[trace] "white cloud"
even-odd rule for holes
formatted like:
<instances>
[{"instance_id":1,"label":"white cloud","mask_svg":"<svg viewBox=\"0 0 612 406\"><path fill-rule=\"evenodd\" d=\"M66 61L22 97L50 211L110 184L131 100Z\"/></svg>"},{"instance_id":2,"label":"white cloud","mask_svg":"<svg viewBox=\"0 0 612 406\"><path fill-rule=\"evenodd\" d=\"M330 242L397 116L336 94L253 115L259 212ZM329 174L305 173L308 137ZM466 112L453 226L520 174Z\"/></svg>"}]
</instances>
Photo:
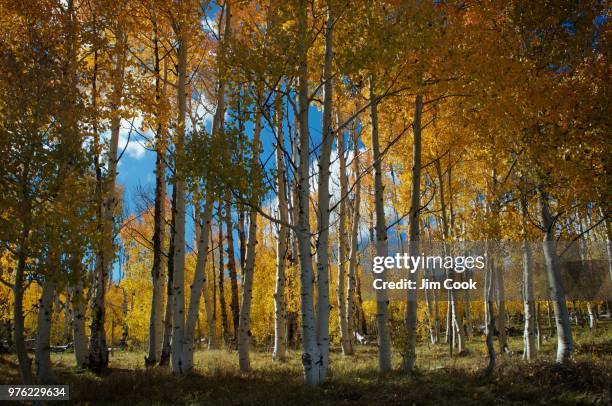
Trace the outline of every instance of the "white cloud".
<instances>
[{"instance_id":1,"label":"white cloud","mask_svg":"<svg viewBox=\"0 0 612 406\"><path fill-rule=\"evenodd\" d=\"M133 121L123 121L120 129L118 147L119 154L125 150L125 155L136 160L142 159L147 151L145 147L145 141L138 133L139 130L142 124L142 117L138 116ZM144 135L150 136L152 135L149 130ZM132 123L135 128L130 133Z\"/></svg>"}]
</instances>

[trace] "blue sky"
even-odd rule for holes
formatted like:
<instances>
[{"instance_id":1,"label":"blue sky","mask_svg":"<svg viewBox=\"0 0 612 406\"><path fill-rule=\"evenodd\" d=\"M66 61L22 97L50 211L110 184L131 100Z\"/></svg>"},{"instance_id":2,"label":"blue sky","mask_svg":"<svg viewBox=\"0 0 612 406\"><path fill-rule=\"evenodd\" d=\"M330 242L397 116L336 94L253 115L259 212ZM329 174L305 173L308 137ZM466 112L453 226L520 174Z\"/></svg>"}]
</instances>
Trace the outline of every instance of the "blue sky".
<instances>
[{"instance_id":1,"label":"blue sky","mask_svg":"<svg viewBox=\"0 0 612 406\"><path fill-rule=\"evenodd\" d=\"M146 148L142 137L134 133L128 138L130 123L124 122L121 132L119 146L119 153L126 149L119 162L117 182L124 187L125 206L130 213L135 213L137 206L136 201L139 188L152 191L155 184L155 153ZM266 168L271 171L274 167L274 148L274 135L266 125L262 132L262 148L261 161L267 160ZM313 146L318 144L321 139L321 127L322 114L315 107L311 107L309 114L309 124ZM252 123L245 128L248 135L252 137ZM152 136L148 132L146 136ZM285 144L288 145L288 139Z\"/></svg>"}]
</instances>

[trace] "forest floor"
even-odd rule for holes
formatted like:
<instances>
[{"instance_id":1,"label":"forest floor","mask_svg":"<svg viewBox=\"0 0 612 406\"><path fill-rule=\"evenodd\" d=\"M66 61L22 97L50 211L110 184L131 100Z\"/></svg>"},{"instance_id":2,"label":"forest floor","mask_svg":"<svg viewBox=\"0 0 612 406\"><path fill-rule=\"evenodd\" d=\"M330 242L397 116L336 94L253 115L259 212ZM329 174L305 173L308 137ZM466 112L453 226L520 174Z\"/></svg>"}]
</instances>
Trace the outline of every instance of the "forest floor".
<instances>
[{"instance_id":1,"label":"forest floor","mask_svg":"<svg viewBox=\"0 0 612 406\"><path fill-rule=\"evenodd\" d=\"M244 373L239 372L236 352L222 350L200 350L195 355L196 372L188 377L174 377L167 368L144 369L144 351L116 352L111 356L109 373L101 377L74 368L74 354L68 353L51 355L60 382L70 384L71 403L88 404L171 404L242 405L273 405L400 404L405 405L436 404L553 404L558 405L591 404L612 405L612 321L600 324L595 332L577 326L574 331L576 346L574 360L566 365L554 365L555 340L547 340L543 344L537 361L529 363L521 361L522 337L510 337L509 345L513 353L500 355L494 375L483 379L482 372L487 360L482 337L475 337L469 342L467 354L450 358L445 344L434 345L419 344L416 374L408 377L395 372L382 377L377 374L377 350L375 346L358 346L355 357L343 357L336 346L332 351L328 381L320 387L312 389L303 386L299 351L290 351L288 363L272 363L270 352L262 349L252 352L252 372ZM14 355L1 355L0 360L0 384L19 383L18 372ZM393 365L399 365L399 357L395 357Z\"/></svg>"}]
</instances>

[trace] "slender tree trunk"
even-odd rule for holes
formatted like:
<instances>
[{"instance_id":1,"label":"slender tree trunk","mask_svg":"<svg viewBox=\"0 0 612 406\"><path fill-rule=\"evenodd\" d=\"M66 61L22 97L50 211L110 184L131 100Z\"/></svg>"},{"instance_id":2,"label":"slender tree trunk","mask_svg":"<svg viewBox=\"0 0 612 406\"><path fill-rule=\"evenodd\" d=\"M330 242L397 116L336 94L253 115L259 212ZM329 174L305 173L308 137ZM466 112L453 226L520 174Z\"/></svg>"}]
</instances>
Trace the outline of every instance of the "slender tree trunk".
<instances>
[{"instance_id":1,"label":"slender tree trunk","mask_svg":"<svg viewBox=\"0 0 612 406\"><path fill-rule=\"evenodd\" d=\"M222 324L222 330L223 342L226 347L228 345L229 335L228 321L226 304L224 282L225 278L224 271L225 266L224 253L224 248L223 223L224 219L223 214L223 203L220 199L218 206L218 227L219 261L219 278L218 283L220 308Z\"/></svg>"},{"instance_id":2,"label":"slender tree trunk","mask_svg":"<svg viewBox=\"0 0 612 406\"><path fill-rule=\"evenodd\" d=\"M524 346L523 359L528 360L535 359L537 352L536 342L535 309L535 305L533 289L533 257L530 243L528 238L527 225L528 208L527 203L526 189L523 185L521 192L521 203L524 253L523 254L523 290L524 312L525 321L524 332Z\"/></svg>"},{"instance_id":3,"label":"slender tree trunk","mask_svg":"<svg viewBox=\"0 0 612 406\"><path fill-rule=\"evenodd\" d=\"M230 3L225 1L225 15L224 34L220 44L218 64L219 79L217 93L217 106L213 123L213 130L214 136L219 138L224 137L225 124L225 87L226 65L226 54L227 42L231 34L231 16ZM216 311L217 307L216 288L216 276L214 268L214 253L213 255L213 266L212 275L213 279L212 288L212 314L213 312L212 323L208 323L209 329L209 348L217 348L216 323L217 318ZM224 340L226 336L227 319L224 307L222 310L222 329ZM222 240L220 236L220 247L219 251L220 261L220 273L222 278L223 266ZM222 236L222 231L221 216L219 216L219 235ZM221 201L219 204L219 214L221 211Z\"/></svg>"},{"instance_id":4,"label":"slender tree trunk","mask_svg":"<svg viewBox=\"0 0 612 406\"><path fill-rule=\"evenodd\" d=\"M542 335L541 320L540 301L536 301L535 304L536 304L535 311L535 320L537 339L537 348L538 352L541 348L542 344Z\"/></svg>"},{"instance_id":5,"label":"slender tree trunk","mask_svg":"<svg viewBox=\"0 0 612 406\"><path fill-rule=\"evenodd\" d=\"M73 342L76 364L77 368L85 368L87 363L88 351L85 322L86 318L86 304L87 300L84 294L83 271L82 255L77 251L72 254L70 259L71 263L71 270L74 276L74 286L71 290L70 303L72 309L71 314L71 322Z\"/></svg>"},{"instance_id":6,"label":"slender tree trunk","mask_svg":"<svg viewBox=\"0 0 612 406\"><path fill-rule=\"evenodd\" d=\"M210 284L212 295L211 301L210 301L212 308L212 322L211 326L214 328L208 330L212 333L209 336L209 348L217 348L218 344L217 328L217 288L214 249L211 249L210 255L211 257L211 276L212 280ZM210 246L214 247L212 224L210 224ZM208 292L208 288L206 291Z\"/></svg>"},{"instance_id":7,"label":"slender tree trunk","mask_svg":"<svg viewBox=\"0 0 612 406\"><path fill-rule=\"evenodd\" d=\"M169 364L171 352L171 343L173 327L174 289L174 285L173 281L174 277L174 250L176 215L176 189L174 186L173 189L171 207L171 218L168 255L166 294L166 304L164 318L163 336L162 349L159 364L161 366L166 366Z\"/></svg>"},{"instance_id":8,"label":"slender tree trunk","mask_svg":"<svg viewBox=\"0 0 612 406\"><path fill-rule=\"evenodd\" d=\"M187 75L186 71L187 59L186 27L180 21L176 26L178 60L177 67L178 76L177 89L177 99L178 111L175 150L175 166L176 210L174 242L174 252L173 265L174 269L173 282L173 322L171 355L172 369L173 373L180 375L188 371L184 367L185 361L183 347L185 341L185 294L184 290L185 276L185 231L186 209L186 189L184 153L186 104L186 87Z\"/></svg>"},{"instance_id":9,"label":"slender tree trunk","mask_svg":"<svg viewBox=\"0 0 612 406\"><path fill-rule=\"evenodd\" d=\"M318 179L317 200L318 204L317 219L317 227L318 237L316 245L317 279L317 304L316 308L317 338L317 344L321 358L319 363L315 363L315 368L318 378L314 384L322 383L326 378L329 361L329 314L330 310L329 289L329 220L330 212L329 208L330 198L329 190L330 168L330 159L334 136L332 128L332 91L333 87L332 66L333 56L332 52L333 19L331 7L328 2L327 7L327 19L325 33L325 51L323 71L324 89L323 112L323 120L322 127L323 135L318 162Z\"/></svg>"},{"instance_id":10,"label":"slender tree trunk","mask_svg":"<svg viewBox=\"0 0 612 406\"><path fill-rule=\"evenodd\" d=\"M544 232L543 246L546 270L555 317L557 336L557 352L556 361L559 363L568 362L573 351L573 341L569 317L565 300L565 292L562 284L560 272L560 263L558 255L556 251L556 240L554 230L554 220L550 212L549 202L549 198L546 192L539 190L540 218Z\"/></svg>"},{"instance_id":11,"label":"slender tree trunk","mask_svg":"<svg viewBox=\"0 0 612 406\"><path fill-rule=\"evenodd\" d=\"M108 174L102 189L103 197L102 218L102 232L103 240L101 248L96 259L96 285L94 297L92 304L92 314L88 368L97 373L104 371L108 365L108 353L106 341L105 322L105 298L109 274L111 270L114 256L114 212L118 203L115 190L118 160L118 145L121 120L120 111L123 95L125 62L127 47L127 35L119 24L116 42L116 64L113 74L113 91L111 96L110 145L108 156Z\"/></svg>"},{"instance_id":12,"label":"slender tree trunk","mask_svg":"<svg viewBox=\"0 0 612 406\"><path fill-rule=\"evenodd\" d=\"M231 301L230 306L232 314L233 328L233 341L235 346L237 342L237 338L239 319L239 296L237 278L236 262L235 259L233 231L231 213L231 202L229 193L228 192L225 204L225 218L227 233L227 238L228 242L227 247L228 267L228 271L230 279L231 295Z\"/></svg>"},{"instance_id":13,"label":"slender tree trunk","mask_svg":"<svg viewBox=\"0 0 612 406\"><path fill-rule=\"evenodd\" d=\"M149 367L157 364L160 360L163 336L163 304L165 264L163 256L163 247L165 235L165 201L166 197L165 164L166 141L162 119L161 103L162 93L159 50L156 22L154 28L154 43L155 83L157 109L156 154L155 179L156 179L154 217L153 252L153 264L151 273L153 289L151 303L151 314L149 326L149 342L148 353L145 359L145 366Z\"/></svg>"},{"instance_id":14,"label":"slender tree trunk","mask_svg":"<svg viewBox=\"0 0 612 406\"><path fill-rule=\"evenodd\" d=\"M421 121L423 105L423 99L421 95L417 95L415 101L415 112L413 126L414 139L413 150L412 183L411 202L409 232L409 256L417 258L420 254L419 249L420 235L419 222L420 204L421 158ZM401 368L404 373L412 373L416 359L417 311L417 290L413 289L407 290L406 304L406 308L404 320L406 329L406 346L402 352L402 364ZM409 278L412 281L416 281L416 276L418 271L411 270Z\"/></svg>"},{"instance_id":15,"label":"slender tree trunk","mask_svg":"<svg viewBox=\"0 0 612 406\"><path fill-rule=\"evenodd\" d=\"M341 347L344 355L349 355L353 354L352 343L352 338L349 331L348 304L346 297L346 293L347 267L349 260L349 246L347 225L348 211L347 203L348 195L348 180L346 170L346 159L344 149L344 132L339 131L337 141L337 150L339 162L340 194L340 199L338 241L339 246L337 292L338 319Z\"/></svg>"},{"instance_id":16,"label":"slender tree trunk","mask_svg":"<svg viewBox=\"0 0 612 406\"><path fill-rule=\"evenodd\" d=\"M434 323L433 327L433 331L434 335L432 338L432 344L437 344L440 340L440 326L439 307L439 303L437 290L434 290L432 295L433 297L433 323Z\"/></svg>"},{"instance_id":17,"label":"slender tree trunk","mask_svg":"<svg viewBox=\"0 0 612 406\"><path fill-rule=\"evenodd\" d=\"M453 330L454 337L453 342L456 346L458 351L458 355L462 355L464 353L466 344L466 335L464 327L462 314L459 310L459 301L457 297L458 294L452 289L450 292L451 299L451 303ZM449 165L447 178L448 182L449 209L450 219L450 227L447 226L447 236L452 238L455 231L455 213L453 209L453 200L454 200L452 184L452 166L450 163L451 156L449 151ZM455 271L452 275L453 280L461 279Z\"/></svg>"},{"instance_id":18,"label":"slender tree trunk","mask_svg":"<svg viewBox=\"0 0 612 406\"><path fill-rule=\"evenodd\" d=\"M21 379L23 384L32 384L33 380L31 368L31 360L28 355L25 343L24 321L23 308L24 284L24 277L26 262L26 255L23 242L19 252L14 287L13 286L14 296L13 312L14 330L14 339L15 349L19 364ZM30 230L26 227L22 231L22 236L27 236ZM26 237L22 237L20 241L24 241Z\"/></svg>"},{"instance_id":19,"label":"slender tree trunk","mask_svg":"<svg viewBox=\"0 0 612 406\"><path fill-rule=\"evenodd\" d=\"M355 177L354 192L354 196L352 210L352 217L350 241L349 263L347 279L347 306L346 304L347 313L346 317L347 323L347 328L346 332L350 341L349 353L345 352L346 356L353 353L354 332L356 327L356 323L359 319L356 298L356 293L358 257L358 244L360 216L361 192L360 166L359 157L359 136L357 132L356 126L353 126L351 133L352 137L353 151L352 171Z\"/></svg>"},{"instance_id":20,"label":"slender tree trunk","mask_svg":"<svg viewBox=\"0 0 612 406\"><path fill-rule=\"evenodd\" d=\"M355 275L356 285L357 308L358 322L358 329L363 336L367 335L369 330L368 329L368 325L363 307L363 300L361 288L361 281L360 276L357 271Z\"/></svg>"},{"instance_id":21,"label":"slender tree trunk","mask_svg":"<svg viewBox=\"0 0 612 406\"><path fill-rule=\"evenodd\" d=\"M589 216L587 215L583 225L583 222L578 211L576 209L577 220L579 228L579 233L582 237L580 239L580 257L583 265L586 266L588 259L589 261L588 252L588 232L584 230L588 230L590 226ZM593 330L596 328L597 322L597 316L594 310L593 302L587 300L587 312L589 319L589 328Z\"/></svg>"},{"instance_id":22,"label":"slender tree trunk","mask_svg":"<svg viewBox=\"0 0 612 406\"><path fill-rule=\"evenodd\" d=\"M56 383L56 379L52 369L50 355L50 337L53 312L53 299L55 292L55 282L49 276L45 276L42 286L42 293L39 302L38 320L37 329L36 340L35 361L37 378L39 383L44 384L52 384Z\"/></svg>"},{"instance_id":23,"label":"slender tree trunk","mask_svg":"<svg viewBox=\"0 0 612 406\"><path fill-rule=\"evenodd\" d=\"M506 312L505 299L504 272L503 268L499 267L494 269L495 285L497 296L497 305L498 309L497 322L498 337L499 341L500 353L506 353L509 351L507 342L506 323Z\"/></svg>"},{"instance_id":24,"label":"slender tree trunk","mask_svg":"<svg viewBox=\"0 0 612 406\"><path fill-rule=\"evenodd\" d=\"M453 350L453 325L451 315L452 317L451 310L451 297L450 292L446 292L447 297L446 318L445 341L446 344L450 344L449 347L449 355L452 356Z\"/></svg>"},{"instance_id":25,"label":"slender tree trunk","mask_svg":"<svg viewBox=\"0 0 612 406\"><path fill-rule=\"evenodd\" d=\"M243 273L242 294L239 319L238 334L238 347L239 365L241 371L250 371L250 340L251 336L250 325L253 280L254 276L257 239L257 210L256 208L259 204L259 192L257 191L251 200L252 207L249 212L249 218L248 239L246 250L245 266ZM255 179L258 173L260 149L261 117L261 113L259 110L255 115L255 125L253 139L253 155L250 165L251 179ZM258 96L262 93L258 89Z\"/></svg>"},{"instance_id":26,"label":"slender tree trunk","mask_svg":"<svg viewBox=\"0 0 612 406\"><path fill-rule=\"evenodd\" d=\"M494 313L493 284L493 271L494 263L489 247L490 242L486 241L485 244L485 252L489 260L486 262L484 291L485 321L486 346L488 355L488 364L485 370L485 376L490 376L495 368L496 358L494 343L495 317Z\"/></svg>"},{"instance_id":27,"label":"slender tree trunk","mask_svg":"<svg viewBox=\"0 0 612 406\"><path fill-rule=\"evenodd\" d=\"M285 271L288 257L289 245L289 230L286 225L289 221L289 217L286 178L284 159L283 111L283 105L281 92L276 95L275 111L276 125L276 165L277 169L276 174L276 182L278 190L278 211L281 222L279 225L278 238L276 248L277 252L276 281L274 296L275 312L274 343L274 347L272 356L273 360L285 362L286 358L286 345L287 317L285 293L286 281Z\"/></svg>"},{"instance_id":28,"label":"slender tree trunk","mask_svg":"<svg viewBox=\"0 0 612 406\"><path fill-rule=\"evenodd\" d=\"M464 350L465 340L465 334L461 317L458 311L457 299L454 291L450 289L447 293L448 299L447 308L446 341L449 345L449 353L452 356L454 346L457 345L459 354ZM448 255L448 242L451 236L452 228L449 224L447 213L445 189L443 175L441 168L440 160L435 160L435 167L439 185L439 195L442 224L442 235L444 243L444 249L445 255ZM456 273L452 270L447 270L447 277L455 280ZM451 225L453 222L454 214L451 209ZM450 171L449 173L449 187L450 185ZM449 199L452 203L452 194Z\"/></svg>"},{"instance_id":29,"label":"slender tree trunk","mask_svg":"<svg viewBox=\"0 0 612 406\"><path fill-rule=\"evenodd\" d=\"M437 333L435 329L435 325L436 321L434 318L434 303L432 303L435 299L435 291L425 290L424 293L427 311L427 325L429 332L430 344L436 344L437 340ZM431 235L431 226L427 226L431 219L427 218L423 218L422 222L422 226L423 230L427 230L428 243L431 244L432 240ZM430 279L434 279L435 271L428 269L424 269L425 277Z\"/></svg>"},{"instance_id":30,"label":"slender tree trunk","mask_svg":"<svg viewBox=\"0 0 612 406\"><path fill-rule=\"evenodd\" d=\"M65 291L65 300L63 306L64 317L63 324L63 337L62 342L65 344L72 342L71 319L72 321L72 309L70 305L71 297L71 288L67 287ZM57 306L60 308L61 304L59 301L59 295L56 296L57 302ZM0 331L2 330L0 327ZM1 338L1 332L0 335Z\"/></svg>"},{"instance_id":31,"label":"slender tree trunk","mask_svg":"<svg viewBox=\"0 0 612 406\"><path fill-rule=\"evenodd\" d=\"M320 367L323 361L317 343L317 329L314 311L314 276L312 264L310 221L310 187L309 183L310 175L310 153L309 112L310 103L308 91L308 68L307 53L309 40L307 36L308 24L306 12L308 8L305 0L300 0L298 7L297 30L298 42L297 46L299 58L298 67L298 107L299 141L298 149L299 158L297 192L299 205L297 230L296 235L298 242L300 270L301 293L302 357L302 363L304 371L304 380L307 385L318 385L321 381Z\"/></svg>"},{"instance_id":32,"label":"slender tree trunk","mask_svg":"<svg viewBox=\"0 0 612 406\"><path fill-rule=\"evenodd\" d=\"M377 113L378 105L378 99L374 92L375 86L373 76L370 76L370 97L371 127L372 146L373 152L375 208L376 214L376 255L380 257L387 257L388 253L388 243L385 217L384 200L384 191L382 167L382 156L380 151L380 147L378 129L378 117ZM376 289L376 316L379 352L378 361L378 369L381 374L391 371L391 344L388 324L389 320L388 310L389 302L387 290L382 289ZM386 271L377 275L381 280L386 281Z\"/></svg>"},{"instance_id":33,"label":"slender tree trunk","mask_svg":"<svg viewBox=\"0 0 612 406\"><path fill-rule=\"evenodd\" d=\"M183 346L183 373L190 373L193 368L194 338L195 329L199 314L200 303L200 299L204 291L208 289L206 282L206 262L208 257L208 253L210 238L210 228L212 217L213 203L211 199L207 196L200 227L196 265L194 276L190 291L190 298L185 326ZM210 307L206 306L207 315L210 323ZM209 331L212 325L209 324ZM207 294L204 294L206 299Z\"/></svg>"},{"instance_id":34,"label":"slender tree trunk","mask_svg":"<svg viewBox=\"0 0 612 406\"><path fill-rule=\"evenodd\" d=\"M473 332L473 324L471 310L471 306L470 291L465 289L464 294L464 313L466 326L465 335L467 340L471 339ZM466 271L467 275L466 279L468 279L472 272Z\"/></svg>"}]
</instances>

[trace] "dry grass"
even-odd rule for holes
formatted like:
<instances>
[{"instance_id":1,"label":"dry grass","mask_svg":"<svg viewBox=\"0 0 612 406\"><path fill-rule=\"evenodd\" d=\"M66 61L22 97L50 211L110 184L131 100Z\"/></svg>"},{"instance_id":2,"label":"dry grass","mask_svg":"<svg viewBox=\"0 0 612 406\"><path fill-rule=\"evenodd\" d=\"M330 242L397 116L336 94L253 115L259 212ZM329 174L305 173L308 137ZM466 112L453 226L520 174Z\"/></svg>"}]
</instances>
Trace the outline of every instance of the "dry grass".
<instances>
[{"instance_id":1,"label":"dry grass","mask_svg":"<svg viewBox=\"0 0 612 406\"><path fill-rule=\"evenodd\" d=\"M585 329L576 332L577 349L574 362L562 366L551 363L554 353L554 342L544 342L539 361L527 364L521 361L520 353L500 356L495 375L485 380L480 374L486 361L482 339L476 338L470 342L468 355L448 358L446 345L429 346L422 344L419 349L418 370L414 376L408 377L393 373L381 378L376 371L376 347L359 347L356 356L344 358L335 347L332 356L329 380L319 388L310 389L303 387L299 352L291 350L288 362L282 364L272 362L269 351L253 351L252 356L252 372L242 373L238 370L236 353L223 350L198 351L195 358L196 372L190 376L179 378L163 368L144 370L144 352L116 352L111 358L111 368L107 375L100 377L73 368L73 354L60 354L52 356L56 369L62 381L70 384L72 403L121 404L210 404L214 405L373 404L557 404L611 404L610 390L612 357L612 325L604 326L594 333ZM14 383L18 381L16 364L13 356L0 357L0 383ZM510 343L511 349L522 349L521 337L512 337ZM399 357L393 360L399 365Z\"/></svg>"}]
</instances>

